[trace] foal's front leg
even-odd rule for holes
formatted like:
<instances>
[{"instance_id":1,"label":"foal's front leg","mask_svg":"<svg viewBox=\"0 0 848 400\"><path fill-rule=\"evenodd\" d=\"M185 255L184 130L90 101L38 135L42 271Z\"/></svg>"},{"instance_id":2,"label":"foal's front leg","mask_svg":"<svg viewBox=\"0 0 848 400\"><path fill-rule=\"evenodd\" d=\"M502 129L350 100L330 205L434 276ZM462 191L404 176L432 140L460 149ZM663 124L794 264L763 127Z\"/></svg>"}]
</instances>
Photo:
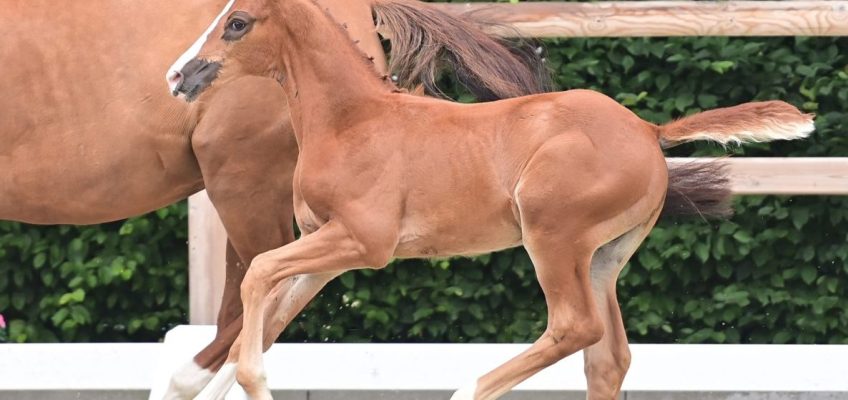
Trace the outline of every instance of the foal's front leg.
<instances>
[{"instance_id":1,"label":"foal's front leg","mask_svg":"<svg viewBox=\"0 0 848 400\"><path fill-rule=\"evenodd\" d=\"M237 372L236 377L251 399L271 399L262 360L264 332L264 317L268 303L267 298L272 289L281 281L294 276L308 274L321 274L325 276L357 268L368 267L384 267L388 261L392 251L384 250L375 252L354 237L343 223L333 220L323 226L317 231L281 248L261 254L254 259L242 284L242 299L244 310L244 324L239 340L240 345Z\"/></svg>"},{"instance_id":2,"label":"foal's front leg","mask_svg":"<svg viewBox=\"0 0 848 400\"><path fill-rule=\"evenodd\" d=\"M281 282L274 288L266 299L264 330L264 350L270 348L280 334L287 326L328 282L339 275L335 272L328 273L300 275L289 278ZM200 400L222 400L235 382L235 372L240 353L241 344L240 339L234 339L225 363L211 381L195 399ZM241 319L239 319L239 328L241 328Z\"/></svg>"}]
</instances>

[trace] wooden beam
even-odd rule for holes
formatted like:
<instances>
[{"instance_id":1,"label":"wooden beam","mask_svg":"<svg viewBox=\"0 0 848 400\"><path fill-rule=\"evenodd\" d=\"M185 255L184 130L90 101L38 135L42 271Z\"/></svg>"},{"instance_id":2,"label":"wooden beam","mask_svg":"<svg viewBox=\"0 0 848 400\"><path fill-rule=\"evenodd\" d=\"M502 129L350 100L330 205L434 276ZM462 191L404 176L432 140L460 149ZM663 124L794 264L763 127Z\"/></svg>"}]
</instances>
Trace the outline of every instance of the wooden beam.
<instances>
[{"instance_id":1,"label":"wooden beam","mask_svg":"<svg viewBox=\"0 0 848 400\"><path fill-rule=\"evenodd\" d=\"M472 11L495 22L513 26L525 37L613 37L662 36L848 36L848 1L603 1L590 3L558 2L486 3L438 4L451 12Z\"/></svg>"},{"instance_id":2,"label":"wooden beam","mask_svg":"<svg viewBox=\"0 0 848 400\"><path fill-rule=\"evenodd\" d=\"M740 158L726 159L730 167L732 191L737 195L848 195L848 157L820 158ZM670 158L669 163L702 162L713 160L701 158L692 159L688 158Z\"/></svg>"}]
</instances>

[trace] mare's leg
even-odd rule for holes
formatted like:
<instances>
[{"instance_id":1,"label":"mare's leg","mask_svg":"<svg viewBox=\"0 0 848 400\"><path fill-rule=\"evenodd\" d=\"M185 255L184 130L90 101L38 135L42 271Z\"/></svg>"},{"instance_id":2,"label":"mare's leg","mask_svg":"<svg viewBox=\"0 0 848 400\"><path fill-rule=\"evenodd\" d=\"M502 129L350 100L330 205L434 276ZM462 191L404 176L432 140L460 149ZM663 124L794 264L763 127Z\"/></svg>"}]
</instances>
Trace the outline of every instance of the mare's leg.
<instances>
[{"instance_id":1,"label":"mare's leg","mask_svg":"<svg viewBox=\"0 0 848 400\"><path fill-rule=\"evenodd\" d=\"M285 100L276 82L269 79L246 77L218 89L211 102L199 105L203 108L202 117L192 137L192 144L203 174L208 193L220 216L228 233L227 272L221 310L218 319L218 330L215 339L174 376L166 398L178 399L193 398L207 383L224 362L231 346L241 329L241 305L239 289L249 261L262 252L279 247L293 240L292 177L297 155L297 146L291 131Z\"/></svg>"},{"instance_id":2,"label":"mare's leg","mask_svg":"<svg viewBox=\"0 0 848 400\"><path fill-rule=\"evenodd\" d=\"M616 280L621 270L643 240L653 222L648 227L642 226L636 228L598 249L593 256L591 266L591 277L593 289L599 312L604 324L604 337L597 343L584 349L585 372L588 383L587 399L592 400L610 400L619 398L622 383L629 366L631 358L625 330L616 296Z\"/></svg>"},{"instance_id":3,"label":"mare's leg","mask_svg":"<svg viewBox=\"0 0 848 400\"><path fill-rule=\"evenodd\" d=\"M226 251L226 276L224 291L220 310L218 316L216 337L190 361L173 375L164 399L191 399L207 384L214 374L221 367L220 355L228 352L233 339L241 329L241 316L242 310L239 293L240 284L246 271L246 265L238 255L228 239Z\"/></svg>"}]
</instances>

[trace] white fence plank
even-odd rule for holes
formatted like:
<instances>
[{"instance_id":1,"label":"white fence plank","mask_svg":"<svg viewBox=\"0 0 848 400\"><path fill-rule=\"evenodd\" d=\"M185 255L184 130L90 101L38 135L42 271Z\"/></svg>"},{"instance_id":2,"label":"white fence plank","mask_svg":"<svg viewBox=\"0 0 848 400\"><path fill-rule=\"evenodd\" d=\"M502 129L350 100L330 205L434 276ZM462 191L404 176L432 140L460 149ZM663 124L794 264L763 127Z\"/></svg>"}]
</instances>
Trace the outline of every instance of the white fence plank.
<instances>
[{"instance_id":1,"label":"white fence plank","mask_svg":"<svg viewBox=\"0 0 848 400\"><path fill-rule=\"evenodd\" d=\"M23 390L148 390L154 381L154 373L161 364L161 353L165 348L163 344L149 343L145 344L0 344L0 399L2 391Z\"/></svg>"},{"instance_id":2,"label":"white fence plank","mask_svg":"<svg viewBox=\"0 0 848 400\"><path fill-rule=\"evenodd\" d=\"M529 345L523 344L275 344L264 357L272 390L453 390L515 355ZM632 345L633 362L624 385L624 391L694 392L836 392L848 395L845 362L848 358L848 345L638 345ZM180 326L169 332L164 343L134 344L7 344L0 346L0 399L4 391L74 390L83 391L106 390L147 390L157 387L151 394L155 398L161 394L171 373L186 362L215 335L214 326ZM517 389L525 391L564 391L585 390L582 358L579 354L568 358L532 378Z\"/></svg>"},{"instance_id":3,"label":"white fence plank","mask_svg":"<svg viewBox=\"0 0 848 400\"><path fill-rule=\"evenodd\" d=\"M530 345L524 344L317 344L276 344L266 353L265 360L269 386L274 390L454 390L514 356ZM758 391L791 392L826 391L848 393L848 381L844 364L848 357L848 345L631 345L633 361L623 387L624 391L707 391L741 392ZM579 354L567 358L519 386L517 390L548 391L564 391L585 390L582 358ZM165 342L168 350L164 352L169 358L162 360L161 371L173 371L214 335L214 326L180 326L169 332Z\"/></svg>"}]
</instances>

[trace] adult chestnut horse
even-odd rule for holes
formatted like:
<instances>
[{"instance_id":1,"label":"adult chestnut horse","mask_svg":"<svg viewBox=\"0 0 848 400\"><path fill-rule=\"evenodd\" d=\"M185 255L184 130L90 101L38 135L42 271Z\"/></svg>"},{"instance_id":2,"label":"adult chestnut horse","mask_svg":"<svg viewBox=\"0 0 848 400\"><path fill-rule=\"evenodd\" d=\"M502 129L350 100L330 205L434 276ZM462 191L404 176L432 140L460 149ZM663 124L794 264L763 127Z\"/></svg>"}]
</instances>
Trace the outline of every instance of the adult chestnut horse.
<instances>
[{"instance_id":1,"label":"adult chestnut horse","mask_svg":"<svg viewBox=\"0 0 848 400\"><path fill-rule=\"evenodd\" d=\"M168 397L191 398L222 363L241 326L238 288L246 268L238 260L250 260L257 254L292 241L291 181L297 152L284 97L276 80L245 76L234 85L215 85L216 96L208 101L202 97L191 107L168 96L162 78L175 58L208 26L229 0L138 1L124 2L81 0L59 4L50 0L1 0L0 5L0 63L4 64L0 91L0 219L43 224L89 224L125 218L162 207L206 187L229 233L226 291L218 321L219 336L176 376ZM445 29L462 35L441 36L436 48L454 62L471 89L486 97L514 96L542 90L539 70L527 52L515 51L481 33L468 19L428 20L415 31L393 33L400 46L431 30ZM321 0L321 4L347 25L347 30L374 62L376 69L385 75L385 58L374 30L370 0ZM469 54L452 54L450 40L463 40ZM433 67L423 64L407 66L424 78Z\"/></svg>"},{"instance_id":2,"label":"adult chestnut horse","mask_svg":"<svg viewBox=\"0 0 848 400\"><path fill-rule=\"evenodd\" d=\"M240 288L244 309L244 327L225 365L200 397L216 399L235 377L253 399L270 399L262 362L263 338L286 324L266 324L267 299L280 283L297 279L285 296L300 301L329 278L354 268L382 268L394 257L440 257L483 253L524 244L532 259L548 305L547 330L528 350L455 393L453 400L493 400L542 369L584 348L590 399L616 399L630 360L615 294L615 278L653 226L665 202L667 191L683 195L682 201L705 185L727 183L716 169L667 170L660 144L704 139L739 142L802 138L813 130L812 117L781 101L752 103L700 113L663 126L646 122L608 97L593 91L578 90L470 105L400 94L391 83L380 78L345 36L341 26L311 0L235 0L184 74L186 81L205 82L216 80L215 74L204 72L207 64L235 71L218 79L224 83L245 75L272 76L280 80L286 95L300 152L294 178L295 216L304 236L287 246L256 256ZM374 6L379 21L394 24L396 10L384 9L379 2ZM195 94L203 90L202 85L184 85L180 91ZM336 65L345 65L345 73L338 73Z\"/></svg>"}]
</instances>

